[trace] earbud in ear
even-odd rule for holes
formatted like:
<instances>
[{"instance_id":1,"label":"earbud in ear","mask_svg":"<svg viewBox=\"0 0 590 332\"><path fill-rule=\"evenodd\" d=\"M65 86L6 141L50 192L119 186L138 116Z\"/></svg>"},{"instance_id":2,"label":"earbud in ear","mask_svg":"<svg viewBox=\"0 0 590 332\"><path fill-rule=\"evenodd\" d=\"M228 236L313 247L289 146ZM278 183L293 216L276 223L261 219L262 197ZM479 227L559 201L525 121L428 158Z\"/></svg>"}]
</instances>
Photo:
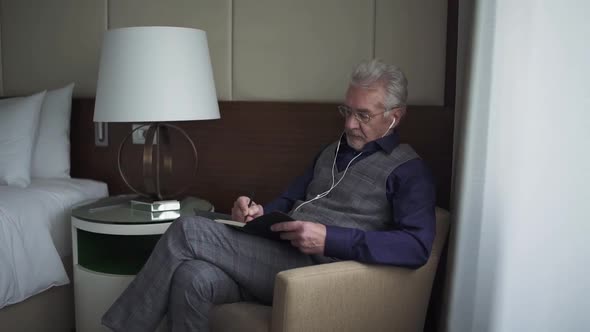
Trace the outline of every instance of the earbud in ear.
<instances>
[{"instance_id":1,"label":"earbud in ear","mask_svg":"<svg viewBox=\"0 0 590 332\"><path fill-rule=\"evenodd\" d=\"M393 120L388 128L385 132L381 137L383 137L388 134L390 129L392 128L396 121L396 120L394 117Z\"/></svg>"},{"instance_id":2,"label":"earbud in ear","mask_svg":"<svg viewBox=\"0 0 590 332\"><path fill-rule=\"evenodd\" d=\"M394 117L393 120L389 127L388 126L388 130L392 128L396 121L396 120Z\"/></svg>"}]
</instances>

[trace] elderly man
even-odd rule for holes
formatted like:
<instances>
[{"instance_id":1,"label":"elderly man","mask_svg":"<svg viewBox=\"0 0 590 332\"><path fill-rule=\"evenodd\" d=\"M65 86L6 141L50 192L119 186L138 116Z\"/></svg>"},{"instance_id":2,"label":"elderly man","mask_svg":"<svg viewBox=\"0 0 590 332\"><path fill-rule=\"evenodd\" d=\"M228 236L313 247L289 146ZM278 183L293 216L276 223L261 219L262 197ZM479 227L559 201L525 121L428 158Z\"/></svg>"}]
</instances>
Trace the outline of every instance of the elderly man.
<instances>
[{"instance_id":1,"label":"elderly man","mask_svg":"<svg viewBox=\"0 0 590 332\"><path fill-rule=\"evenodd\" d=\"M356 260L361 262L412 267L419 267L428 260L435 233L435 192L432 177L427 167L410 146L399 143L399 137L395 129L406 113L407 83L405 76L397 67L374 60L359 64L353 71L344 104L338 108L344 119L344 132L338 140L321 151L310 168L279 197L265 206L249 203L249 197L239 197L234 204L231 215L234 220L247 221L271 211L287 212L294 220L273 225L271 231L278 232L284 241L275 241L250 235L204 218L183 217L174 222L160 240L140 273L103 317L103 324L116 331L153 331L167 312L172 331L206 331L208 327L208 312L212 305L247 300L271 303L275 276L279 271L340 260Z\"/></svg>"}]
</instances>

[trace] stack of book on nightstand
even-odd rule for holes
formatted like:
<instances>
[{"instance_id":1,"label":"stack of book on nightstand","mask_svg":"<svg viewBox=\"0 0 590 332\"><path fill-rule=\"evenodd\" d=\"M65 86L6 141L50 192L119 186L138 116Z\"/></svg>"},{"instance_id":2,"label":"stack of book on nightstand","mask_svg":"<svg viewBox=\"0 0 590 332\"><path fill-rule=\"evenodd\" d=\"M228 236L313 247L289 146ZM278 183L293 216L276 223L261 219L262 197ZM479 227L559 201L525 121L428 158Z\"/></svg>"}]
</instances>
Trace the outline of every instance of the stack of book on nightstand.
<instances>
[{"instance_id":1,"label":"stack of book on nightstand","mask_svg":"<svg viewBox=\"0 0 590 332\"><path fill-rule=\"evenodd\" d=\"M131 208L135 210L151 213L151 219L155 220L176 218L180 217L180 202L176 200L168 200L154 201L146 199L138 198L130 201Z\"/></svg>"}]
</instances>

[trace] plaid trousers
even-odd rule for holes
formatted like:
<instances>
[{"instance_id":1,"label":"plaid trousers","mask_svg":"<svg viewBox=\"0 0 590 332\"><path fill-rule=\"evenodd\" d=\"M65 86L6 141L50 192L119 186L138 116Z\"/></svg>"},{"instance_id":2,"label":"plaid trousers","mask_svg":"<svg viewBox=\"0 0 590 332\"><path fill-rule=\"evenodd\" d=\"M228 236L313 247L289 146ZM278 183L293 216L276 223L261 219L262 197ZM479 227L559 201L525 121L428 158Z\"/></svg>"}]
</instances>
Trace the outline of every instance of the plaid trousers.
<instances>
[{"instance_id":1,"label":"plaid trousers","mask_svg":"<svg viewBox=\"0 0 590 332\"><path fill-rule=\"evenodd\" d=\"M181 217L173 223L160 239L150 257L136 277L109 309L102 318L102 324L115 331L154 331L164 316L168 311L168 323L173 331L208 331L208 312L212 305L247 300L256 300L269 305L272 301L275 275L279 272L288 269L318 264L318 259L302 253L285 241L281 242L253 236L201 217Z\"/></svg>"}]
</instances>

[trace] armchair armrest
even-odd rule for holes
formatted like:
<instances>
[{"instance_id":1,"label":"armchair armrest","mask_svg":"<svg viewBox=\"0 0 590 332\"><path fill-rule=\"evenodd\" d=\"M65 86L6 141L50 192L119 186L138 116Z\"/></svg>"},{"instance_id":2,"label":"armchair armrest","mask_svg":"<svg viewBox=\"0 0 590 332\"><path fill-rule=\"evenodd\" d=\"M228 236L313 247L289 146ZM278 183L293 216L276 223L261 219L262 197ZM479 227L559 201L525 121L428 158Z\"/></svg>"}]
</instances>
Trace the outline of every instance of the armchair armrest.
<instances>
[{"instance_id":1,"label":"armchair armrest","mask_svg":"<svg viewBox=\"0 0 590 332\"><path fill-rule=\"evenodd\" d=\"M346 261L300 268L284 271L278 274L275 283L271 325L271 331L317 331L321 330L340 331L418 331L422 329L434 273L431 269L437 265L432 256L428 264L416 270L397 267L369 265L351 261Z\"/></svg>"}]
</instances>

